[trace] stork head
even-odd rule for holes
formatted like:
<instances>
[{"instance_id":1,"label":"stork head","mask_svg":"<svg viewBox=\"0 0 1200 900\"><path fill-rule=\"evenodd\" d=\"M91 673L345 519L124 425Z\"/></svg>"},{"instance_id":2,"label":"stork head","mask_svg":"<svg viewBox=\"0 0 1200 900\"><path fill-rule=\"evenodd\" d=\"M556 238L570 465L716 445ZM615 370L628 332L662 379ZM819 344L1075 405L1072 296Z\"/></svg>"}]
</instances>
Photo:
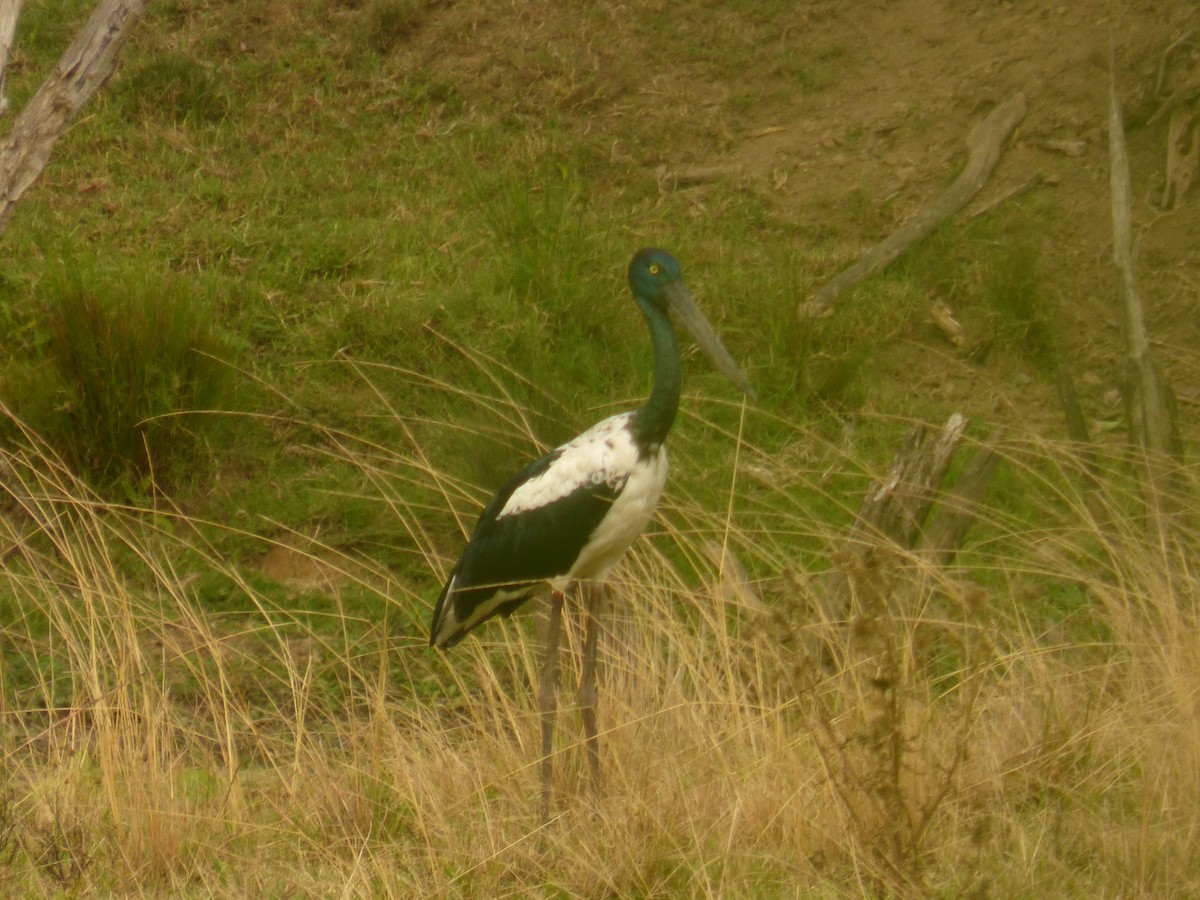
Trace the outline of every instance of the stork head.
<instances>
[{"instance_id":1,"label":"stork head","mask_svg":"<svg viewBox=\"0 0 1200 900\"><path fill-rule=\"evenodd\" d=\"M667 251L656 248L646 248L639 251L634 257L629 266L629 275L630 287L637 298L665 311L669 308L664 289L669 285L683 283L681 267L677 259Z\"/></svg>"},{"instance_id":2,"label":"stork head","mask_svg":"<svg viewBox=\"0 0 1200 900\"><path fill-rule=\"evenodd\" d=\"M630 286L636 298L648 315L669 314L681 323L710 358L717 369L744 393L753 398L755 394L746 377L724 347L710 324L695 302L689 289L683 279L680 263L671 253L657 248L644 248L634 255L628 270Z\"/></svg>"}]
</instances>

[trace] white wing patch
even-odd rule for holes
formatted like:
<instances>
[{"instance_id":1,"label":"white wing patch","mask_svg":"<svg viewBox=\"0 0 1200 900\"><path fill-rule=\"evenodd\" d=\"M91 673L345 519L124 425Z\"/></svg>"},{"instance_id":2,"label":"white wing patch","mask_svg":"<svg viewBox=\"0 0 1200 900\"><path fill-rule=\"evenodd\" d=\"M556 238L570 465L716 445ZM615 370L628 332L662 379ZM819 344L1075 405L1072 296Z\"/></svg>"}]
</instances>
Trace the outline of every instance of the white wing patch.
<instances>
[{"instance_id":1,"label":"white wing patch","mask_svg":"<svg viewBox=\"0 0 1200 900\"><path fill-rule=\"evenodd\" d=\"M628 425L633 413L623 413L602 421L556 450L559 455L544 472L521 485L514 491L498 515L498 519L547 506L579 489L604 484L619 489L638 468L639 454Z\"/></svg>"}]
</instances>

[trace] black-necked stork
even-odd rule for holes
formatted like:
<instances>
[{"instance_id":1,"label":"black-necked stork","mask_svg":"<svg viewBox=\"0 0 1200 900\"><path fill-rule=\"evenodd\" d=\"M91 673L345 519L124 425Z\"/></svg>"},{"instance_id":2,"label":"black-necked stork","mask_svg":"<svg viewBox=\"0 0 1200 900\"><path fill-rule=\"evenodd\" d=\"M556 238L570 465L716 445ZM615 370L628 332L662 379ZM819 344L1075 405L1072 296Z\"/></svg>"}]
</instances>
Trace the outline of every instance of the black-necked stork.
<instances>
[{"instance_id":1,"label":"black-necked stork","mask_svg":"<svg viewBox=\"0 0 1200 900\"><path fill-rule=\"evenodd\" d=\"M440 594L433 613L430 646L440 648L451 647L476 626L495 615L508 615L532 596L551 594L546 653L539 689L543 744L542 769L543 820L549 816L552 768L551 752L557 705L557 653L565 589L576 581L590 583L583 665L579 694L593 782L600 780L596 711L595 666L602 587L611 570L651 520L667 480L668 464L664 442L676 417L681 391L680 355L669 312L681 321L721 371L746 394L754 396L749 383L695 303L675 257L662 249L646 248L634 255L628 271L630 287L648 323L654 349L654 378L650 398L641 408L606 419L523 469L501 487L481 515L468 544Z\"/></svg>"}]
</instances>

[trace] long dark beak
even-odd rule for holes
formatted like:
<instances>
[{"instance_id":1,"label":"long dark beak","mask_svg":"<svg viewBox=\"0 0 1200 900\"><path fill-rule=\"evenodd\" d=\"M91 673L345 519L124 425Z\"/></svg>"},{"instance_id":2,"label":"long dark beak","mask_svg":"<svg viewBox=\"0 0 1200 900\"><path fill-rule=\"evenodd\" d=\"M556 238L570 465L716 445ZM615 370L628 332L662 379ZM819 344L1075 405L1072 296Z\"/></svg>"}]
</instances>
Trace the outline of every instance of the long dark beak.
<instances>
[{"instance_id":1,"label":"long dark beak","mask_svg":"<svg viewBox=\"0 0 1200 900\"><path fill-rule=\"evenodd\" d=\"M664 287L664 293L676 318L687 330L712 361L715 367L737 387L752 399L756 399L756 395L747 378L723 345L709 322L696 304L687 286L680 281Z\"/></svg>"}]
</instances>

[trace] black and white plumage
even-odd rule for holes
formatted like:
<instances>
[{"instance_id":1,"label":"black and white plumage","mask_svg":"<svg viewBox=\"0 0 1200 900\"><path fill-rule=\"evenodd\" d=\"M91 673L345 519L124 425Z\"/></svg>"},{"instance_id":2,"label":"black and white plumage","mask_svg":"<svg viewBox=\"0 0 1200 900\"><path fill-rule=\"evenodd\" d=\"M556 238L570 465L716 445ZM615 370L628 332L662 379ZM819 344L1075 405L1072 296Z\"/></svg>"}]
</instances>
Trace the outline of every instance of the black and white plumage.
<instances>
[{"instance_id":1,"label":"black and white plumage","mask_svg":"<svg viewBox=\"0 0 1200 900\"><path fill-rule=\"evenodd\" d=\"M564 591L572 582L591 583L580 695L594 778L598 779L598 744L596 735L594 670L601 588L611 570L652 518L666 483L669 462L663 444L675 418L681 391L681 371L678 347L669 312L678 318L724 374L747 394L753 395L749 384L692 299L675 258L664 250L650 248L637 252L629 266L629 283L648 324L654 350L654 381L650 397L640 409L610 417L521 470L500 489L484 510L464 551L436 602L430 636L431 647L452 647L474 628L495 615L508 615L530 598L549 592L552 599L546 658L539 695L543 719L543 816L549 811L552 742L557 688L557 645Z\"/></svg>"},{"instance_id":2,"label":"black and white plumage","mask_svg":"<svg viewBox=\"0 0 1200 900\"><path fill-rule=\"evenodd\" d=\"M635 413L624 413L607 419L523 469L498 491L478 522L468 546L438 599L431 640L433 646L451 646L463 638L471 629L492 616L509 614L529 597L548 590L564 591L572 582L603 583L612 568L652 518L664 488L669 467L665 447L639 448L630 426Z\"/></svg>"}]
</instances>

